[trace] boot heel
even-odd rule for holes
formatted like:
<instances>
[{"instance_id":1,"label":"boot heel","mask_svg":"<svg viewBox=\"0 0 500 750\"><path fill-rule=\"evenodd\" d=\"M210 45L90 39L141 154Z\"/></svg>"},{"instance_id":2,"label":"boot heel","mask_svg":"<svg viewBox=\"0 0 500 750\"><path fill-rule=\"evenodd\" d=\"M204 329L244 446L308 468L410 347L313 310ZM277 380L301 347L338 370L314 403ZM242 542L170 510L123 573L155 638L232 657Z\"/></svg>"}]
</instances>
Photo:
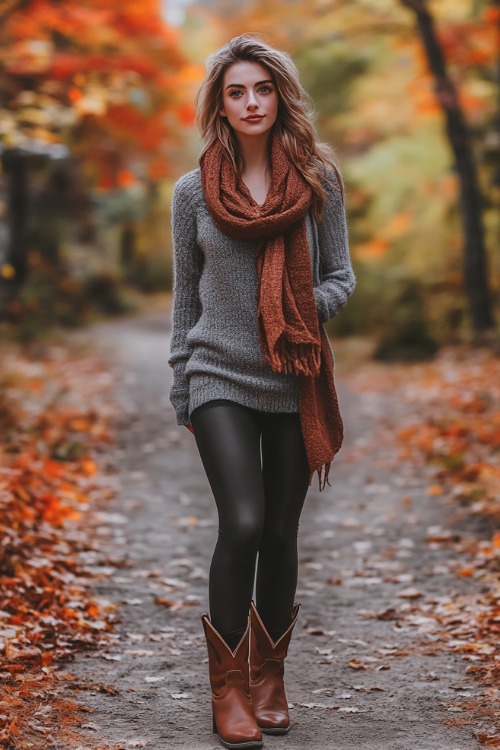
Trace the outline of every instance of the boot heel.
<instances>
[{"instance_id":1,"label":"boot heel","mask_svg":"<svg viewBox=\"0 0 500 750\"><path fill-rule=\"evenodd\" d=\"M300 605L296 604L293 608L291 621L286 631L275 642L270 636L253 602L250 608L251 625L250 646L250 688L253 712L260 730L264 733L273 735L286 734L290 728L290 719L284 683L284 663L287 653L293 629L297 621Z\"/></svg>"}]
</instances>

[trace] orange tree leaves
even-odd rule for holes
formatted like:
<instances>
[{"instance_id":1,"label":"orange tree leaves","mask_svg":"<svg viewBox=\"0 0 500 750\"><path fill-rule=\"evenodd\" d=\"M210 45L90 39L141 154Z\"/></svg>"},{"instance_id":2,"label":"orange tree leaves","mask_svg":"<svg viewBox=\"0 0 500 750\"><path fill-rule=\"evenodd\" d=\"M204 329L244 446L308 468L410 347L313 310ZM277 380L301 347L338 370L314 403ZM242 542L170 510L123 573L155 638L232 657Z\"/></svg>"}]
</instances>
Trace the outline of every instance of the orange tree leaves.
<instances>
[{"instance_id":1,"label":"orange tree leaves","mask_svg":"<svg viewBox=\"0 0 500 750\"><path fill-rule=\"evenodd\" d=\"M58 663L70 657L75 648L91 648L106 640L111 627L109 605L93 598L88 589L89 571L85 568L84 555L96 555L96 550L86 534L85 516L94 501L109 492L98 472L99 454L113 439L109 423L113 412L104 400L111 381L91 358L67 354L56 348L47 349L42 359L33 360L3 345L3 363L0 380L0 530L2 541L0 548L0 677L2 688L0 707L0 743L4 748L52 747L51 727L78 722L78 707L60 697Z\"/></svg>"},{"instance_id":2,"label":"orange tree leaves","mask_svg":"<svg viewBox=\"0 0 500 750\"><path fill-rule=\"evenodd\" d=\"M12 8L0 30L1 55L0 113L4 114L6 123L2 137L6 146L21 146L31 138L48 143L63 142L90 166L87 173L99 184L100 162L113 153L114 167L110 186L117 186L117 174L128 164L140 159L152 177L166 172L170 150L179 140L186 125L187 105L192 99L193 87L183 85L184 71L193 68L180 50L180 40L177 31L164 22L160 0L145 0L139 4L131 0L91 0L84 4L71 0L62 4L53 0L30 0Z\"/></svg>"}]
</instances>

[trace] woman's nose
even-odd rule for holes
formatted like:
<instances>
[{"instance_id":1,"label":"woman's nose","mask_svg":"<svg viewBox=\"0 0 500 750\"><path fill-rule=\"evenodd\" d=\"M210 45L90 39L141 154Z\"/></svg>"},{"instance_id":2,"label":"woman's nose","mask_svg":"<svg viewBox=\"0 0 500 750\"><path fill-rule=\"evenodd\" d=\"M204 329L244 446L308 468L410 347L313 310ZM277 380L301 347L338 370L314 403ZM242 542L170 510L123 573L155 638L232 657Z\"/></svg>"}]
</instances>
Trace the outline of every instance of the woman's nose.
<instances>
[{"instance_id":1,"label":"woman's nose","mask_svg":"<svg viewBox=\"0 0 500 750\"><path fill-rule=\"evenodd\" d=\"M248 93L247 104L246 103L247 108L251 108L253 109L257 107L258 107L258 102L253 91L250 90Z\"/></svg>"}]
</instances>

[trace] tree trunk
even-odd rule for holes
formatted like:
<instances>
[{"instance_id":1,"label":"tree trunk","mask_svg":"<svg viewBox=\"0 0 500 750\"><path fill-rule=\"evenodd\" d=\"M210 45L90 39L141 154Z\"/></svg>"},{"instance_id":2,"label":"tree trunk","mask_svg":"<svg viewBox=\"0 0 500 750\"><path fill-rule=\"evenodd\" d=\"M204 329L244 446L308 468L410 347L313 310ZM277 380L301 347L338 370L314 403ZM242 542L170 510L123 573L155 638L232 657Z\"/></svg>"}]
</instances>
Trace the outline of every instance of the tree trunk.
<instances>
[{"instance_id":1,"label":"tree trunk","mask_svg":"<svg viewBox=\"0 0 500 750\"><path fill-rule=\"evenodd\" d=\"M427 7L425 0L401 0L402 4L415 12L419 31L422 39L429 67L435 79L435 90L437 98L445 116L446 131L455 159L459 182L464 234L464 285L468 299L472 325L477 334L494 326L488 279L486 254L482 216L482 200L477 179L476 168L464 116L453 81L448 76L443 52L435 32L433 18Z\"/></svg>"},{"instance_id":2,"label":"tree trunk","mask_svg":"<svg viewBox=\"0 0 500 750\"><path fill-rule=\"evenodd\" d=\"M136 239L134 226L132 223L126 224L122 227L120 246L121 264L127 268L135 257L135 249Z\"/></svg>"},{"instance_id":3,"label":"tree trunk","mask_svg":"<svg viewBox=\"0 0 500 750\"><path fill-rule=\"evenodd\" d=\"M14 282L22 285L27 273L27 257L26 226L28 214L28 161L25 156L14 150L6 150L3 155L2 161L8 182L8 223L9 235L7 257L7 261L15 270Z\"/></svg>"}]
</instances>

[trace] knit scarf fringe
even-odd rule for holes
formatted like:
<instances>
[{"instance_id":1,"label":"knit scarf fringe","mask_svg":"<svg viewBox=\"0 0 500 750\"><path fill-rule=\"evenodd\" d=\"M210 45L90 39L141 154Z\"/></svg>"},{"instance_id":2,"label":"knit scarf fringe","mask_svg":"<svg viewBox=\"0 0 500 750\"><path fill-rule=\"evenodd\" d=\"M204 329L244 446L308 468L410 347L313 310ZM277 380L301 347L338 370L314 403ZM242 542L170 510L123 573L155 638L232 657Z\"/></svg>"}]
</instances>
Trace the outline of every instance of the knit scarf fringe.
<instances>
[{"instance_id":1,"label":"knit scarf fringe","mask_svg":"<svg viewBox=\"0 0 500 750\"><path fill-rule=\"evenodd\" d=\"M312 195L310 187L287 157L278 139L274 137L271 145L272 183L264 204L260 206L253 200L248 190L224 155L221 146L217 141L205 151L200 161L203 190L208 208L217 227L227 235L242 239L260 239L256 259L259 283L257 323L263 359L276 372L298 375L299 380L299 409L302 432L310 471L309 484L317 471L320 491L329 483L330 466L343 441L343 428L334 381L334 364L329 342L323 327L319 325L313 289L310 255L304 219L310 208Z\"/></svg>"},{"instance_id":2,"label":"knit scarf fringe","mask_svg":"<svg viewBox=\"0 0 500 750\"><path fill-rule=\"evenodd\" d=\"M284 337L280 338L274 347L272 354L267 351L265 332L261 332L261 347L263 351L264 360L269 364L274 371L287 374L300 374L309 377L315 377L319 374L321 362L321 347L318 343L312 346L308 344L292 344Z\"/></svg>"}]
</instances>

